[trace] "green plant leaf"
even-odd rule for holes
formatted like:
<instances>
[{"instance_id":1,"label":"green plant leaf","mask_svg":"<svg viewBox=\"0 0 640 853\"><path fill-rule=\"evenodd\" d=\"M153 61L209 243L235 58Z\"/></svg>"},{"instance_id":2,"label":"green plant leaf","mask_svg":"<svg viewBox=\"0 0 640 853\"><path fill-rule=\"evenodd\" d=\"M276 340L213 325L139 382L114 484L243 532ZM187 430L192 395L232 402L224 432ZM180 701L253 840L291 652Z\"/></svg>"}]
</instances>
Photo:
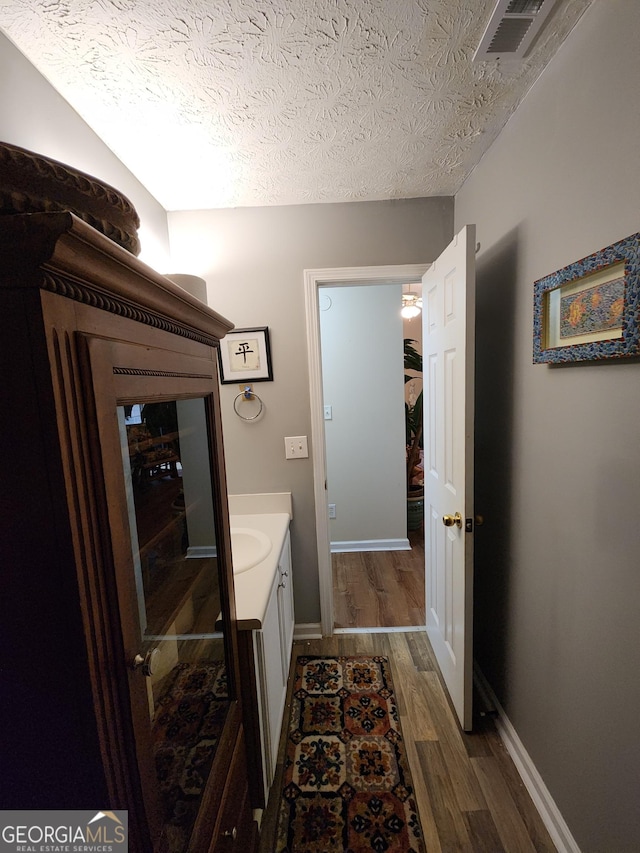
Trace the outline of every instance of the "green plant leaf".
<instances>
[{"instance_id":1,"label":"green plant leaf","mask_svg":"<svg viewBox=\"0 0 640 853\"><path fill-rule=\"evenodd\" d=\"M407 453L407 484L412 475L412 470L419 456L419 451L423 446L423 394L421 390L414 403L410 406L405 400L405 418ZM404 369L414 371L421 374L423 367L422 356L412 344L418 343L412 339L404 339ZM405 374L405 384L418 376Z\"/></svg>"},{"instance_id":2,"label":"green plant leaf","mask_svg":"<svg viewBox=\"0 0 640 853\"><path fill-rule=\"evenodd\" d=\"M404 339L404 370L413 370L418 372L422 372L423 366L421 355L413 345L418 342L412 339Z\"/></svg>"}]
</instances>

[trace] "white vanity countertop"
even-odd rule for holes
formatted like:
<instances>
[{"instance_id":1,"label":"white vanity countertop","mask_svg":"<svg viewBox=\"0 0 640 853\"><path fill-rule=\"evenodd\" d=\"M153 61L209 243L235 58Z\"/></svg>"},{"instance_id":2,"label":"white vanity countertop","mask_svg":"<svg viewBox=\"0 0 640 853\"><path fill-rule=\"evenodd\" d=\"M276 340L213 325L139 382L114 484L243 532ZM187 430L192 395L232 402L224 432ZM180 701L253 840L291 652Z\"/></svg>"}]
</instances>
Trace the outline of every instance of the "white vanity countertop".
<instances>
[{"instance_id":1,"label":"white vanity countertop","mask_svg":"<svg viewBox=\"0 0 640 853\"><path fill-rule=\"evenodd\" d=\"M261 629L281 551L287 535L291 518L288 512L273 513L231 514L229 523L232 528L251 528L264 532L272 542L271 551L262 561L246 571L234 575L236 612L239 630Z\"/></svg>"}]
</instances>

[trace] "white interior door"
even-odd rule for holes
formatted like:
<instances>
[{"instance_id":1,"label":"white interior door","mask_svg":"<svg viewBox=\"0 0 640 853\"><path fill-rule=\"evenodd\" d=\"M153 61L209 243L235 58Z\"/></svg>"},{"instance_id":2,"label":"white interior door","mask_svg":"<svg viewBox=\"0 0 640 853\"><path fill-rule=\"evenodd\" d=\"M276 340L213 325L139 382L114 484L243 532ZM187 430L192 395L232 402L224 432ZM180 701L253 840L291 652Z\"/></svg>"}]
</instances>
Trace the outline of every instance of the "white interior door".
<instances>
[{"instance_id":1,"label":"white interior door","mask_svg":"<svg viewBox=\"0 0 640 853\"><path fill-rule=\"evenodd\" d=\"M426 610L428 635L462 727L470 731L472 723L473 531L474 527L473 496L475 269L475 225L468 225L463 228L423 277L423 366L424 406Z\"/></svg>"}]
</instances>

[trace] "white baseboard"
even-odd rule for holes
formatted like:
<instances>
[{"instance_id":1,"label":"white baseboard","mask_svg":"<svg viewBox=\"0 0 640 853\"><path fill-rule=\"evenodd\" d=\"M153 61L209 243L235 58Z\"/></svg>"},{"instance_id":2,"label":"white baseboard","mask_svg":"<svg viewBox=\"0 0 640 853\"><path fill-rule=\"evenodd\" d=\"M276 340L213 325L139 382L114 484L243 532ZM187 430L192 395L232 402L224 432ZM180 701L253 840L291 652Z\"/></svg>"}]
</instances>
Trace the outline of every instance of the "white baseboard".
<instances>
[{"instance_id":1,"label":"white baseboard","mask_svg":"<svg viewBox=\"0 0 640 853\"><path fill-rule=\"evenodd\" d=\"M331 553L338 553L376 551L388 551L411 550L411 546L408 539L392 539L370 540L348 541L339 541L331 542Z\"/></svg>"},{"instance_id":2,"label":"white baseboard","mask_svg":"<svg viewBox=\"0 0 640 853\"><path fill-rule=\"evenodd\" d=\"M296 624L294 627L294 641L301 641L315 639L322 639L322 633L321 622L316 623L308 623Z\"/></svg>"},{"instance_id":3,"label":"white baseboard","mask_svg":"<svg viewBox=\"0 0 640 853\"><path fill-rule=\"evenodd\" d=\"M379 633L401 633L423 631L427 629L422 625L416 626L389 627L375 628L334 628L334 634L356 634ZM322 639L322 634L321 623L316 623L296 624L294 630L294 641L302 641L314 639Z\"/></svg>"},{"instance_id":4,"label":"white baseboard","mask_svg":"<svg viewBox=\"0 0 640 853\"><path fill-rule=\"evenodd\" d=\"M549 791L523 744L492 689L477 664L474 668L474 676L480 692L484 694L490 705L497 711L496 728L524 783L559 853L582 853Z\"/></svg>"},{"instance_id":5,"label":"white baseboard","mask_svg":"<svg viewBox=\"0 0 640 853\"><path fill-rule=\"evenodd\" d=\"M217 550L215 545L211 545L207 546L188 546L186 556L189 559L215 558L217 555Z\"/></svg>"},{"instance_id":6,"label":"white baseboard","mask_svg":"<svg viewBox=\"0 0 640 853\"><path fill-rule=\"evenodd\" d=\"M368 634L381 633L385 634L394 633L413 633L421 631L426 631L426 627L423 625L419 625L415 626L384 627L356 628L334 628L334 634Z\"/></svg>"}]
</instances>

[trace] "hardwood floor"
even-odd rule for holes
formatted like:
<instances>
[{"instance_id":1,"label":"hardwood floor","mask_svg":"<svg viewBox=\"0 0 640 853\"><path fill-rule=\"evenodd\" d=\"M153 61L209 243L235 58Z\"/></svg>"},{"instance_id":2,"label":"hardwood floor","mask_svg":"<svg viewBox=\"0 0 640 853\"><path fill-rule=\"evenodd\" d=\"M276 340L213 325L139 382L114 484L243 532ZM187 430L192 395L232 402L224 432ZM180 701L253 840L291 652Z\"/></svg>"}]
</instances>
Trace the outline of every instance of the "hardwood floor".
<instances>
[{"instance_id":1,"label":"hardwood floor","mask_svg":"<svg viewBox=\"0 0 640 853\"><path fill-rule=\"evenodd\" d=\"M427 853L552 853L556 849L496 731L492 717L480 715L480 700L475 701L476 711L473 734L461 732L441 680L426 633L416 632L337 634L330 638L294 643L291 672L299 654L382 654L389 657L401 720L401 726L408 754ZM262 821L260 853L273 853L285 743L284 734L281 738L278 766L270 799ZM288 715L285 711L284 733L288 727Z\"/></svg>"},{"instance_id":2,"label":"hardwood floor","mask_svg":"<svg viewBox=\"0 0 640 853\"><path fill-rule=\"evenodd\" d=\"M339 553L332 554L334 609L334 627L340 629L369 628L417 627L425 625L425 579L423 530L409 532L411 551L394 551Z\"/></svg>"}]
</instances>

